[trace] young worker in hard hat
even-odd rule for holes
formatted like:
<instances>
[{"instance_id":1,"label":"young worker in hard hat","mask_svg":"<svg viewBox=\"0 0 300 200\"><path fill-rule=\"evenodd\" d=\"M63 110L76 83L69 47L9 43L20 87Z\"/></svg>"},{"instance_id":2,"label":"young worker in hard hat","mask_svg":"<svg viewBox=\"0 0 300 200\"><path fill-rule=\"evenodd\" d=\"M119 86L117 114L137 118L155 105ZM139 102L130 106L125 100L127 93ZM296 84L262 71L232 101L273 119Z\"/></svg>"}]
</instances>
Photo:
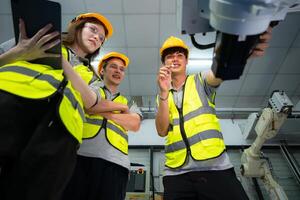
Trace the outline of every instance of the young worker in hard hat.
<instances>
[{"instance_id":1,"label":"young worker in hard hat","mask_svg":"<svg viewBox=\"0 0 300 200\"><path fill-rule=\"evenodd\" d=\"M77 165L72 178L62 199L83 200L95 200L99 199L120 200L125 198L126 188L128 180L129 170L130 164L128 156L128 137L127 130L136 131L140 128L141 112L134 103L126 112L108 112L100 113L96 110L90 110L90 114L87 118L87 122L84 129L84 139L78 151ZM112 52L105 55L99 63L99 72L103 78L103 82L97 81L90 86L93 91L97 93L99 99L107 99L117 103L123 104L127 107L128 103L126 98L119 93L119 86L124 78L126 70L130 60L123 54L116 52Z\"/></svg>"},{"instance_id":2,"label":"young worker in hard hat","mask_svg":"<svg viewBox=\"0 0 300 200\"><path fill-rule=\"evenodd\" d=\"M237 179L232 165L227 154L220 125L215 110L215 96L216 88L221 84L222 80L215 77L212 71L209 71L188 76L186 73L186 66L188 62L189 49L181 39L171 36L165 41L160 50L161 60L163 64L158 73L157 80L159 88L158 101L158 109L155 121L158 134L164 138L166 135L165 154L165 176L163 177L164 193L164 200L171 200L180 199L185 200L216 199L222 199L239 200L248 198L239 180ZM255 54L261 55L265 49L270 38L270 31L262 36L263 42L258 45Z\"/></svg>"},{"instance_id":3,"label":"young worker in hard hat","mask_svg":"<svg viewBox=\"0 0 300 200\"><path fill-rule=\"evenodd\" d=\"M82 102L83 98L77 90L76 83L67 81L62 70L55 70L50 66L32 63L21 60L0 67L0 124L1 128L0 135L0 163L1 167L0 182L0 199L28 199L32 200L49 199L54 200L59 199L70 177L75 166L78 144L82 141L83 123L85 121L84 108L90 108L95 102ZM88 13L77 16L68 26L68 34L63 37L63 57L63 65L71 65L87 84L93 79L93 73L89 67L89 59L98 52L104 41L110 37L113 31L110 22L103 16L97 13ZM107 112L106 107L97 101L96 108ZM41 52L45 50L41 48Z\"/></svg>"}]
</instances>

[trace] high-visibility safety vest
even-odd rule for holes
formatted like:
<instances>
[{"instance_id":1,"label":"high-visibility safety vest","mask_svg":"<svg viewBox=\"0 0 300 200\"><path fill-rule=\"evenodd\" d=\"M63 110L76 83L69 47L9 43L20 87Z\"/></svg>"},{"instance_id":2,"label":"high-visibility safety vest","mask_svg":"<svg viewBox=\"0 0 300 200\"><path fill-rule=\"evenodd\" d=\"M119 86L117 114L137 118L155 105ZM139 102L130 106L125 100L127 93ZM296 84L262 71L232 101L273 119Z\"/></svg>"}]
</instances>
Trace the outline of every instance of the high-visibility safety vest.
<instances>
[{"instance_id":1,"label":"high-visibility safety vest","mask_svg":"<svg viewBox=\"0 0 300 200\"><path fill-rule=\"evenodd\" d=\"M218 119L215 113L215 105L207 96L204 90L203 84L204 84L203 80L200 74L196 75L187 76L183 89L183 96L181 108L177 107L174 101L172 91L169 92L168 102L169 106L169 119L170 123L166 141L165 152L166 160L165 165L170 168L178 168L184 165L188 155L190 155L193 159L198 161L211 159L220 156L225 150L225 146Z\"/></svg>"},{"instance_id":2,"label":"high-visibility safety vest","mask_svg":"<svg viewBox=\"0 0 300 200\"><path fill-rule=\"evenodd\" d=\"M86 122L84 123L83 138L84 139L91 139L97 136L97 135L103 127L105 130L106 137L109 143L114 147L123 153L127 155L128 153L128 137L127 130L126 130L121 126L111 120L108 120L99 115L87 115L86 113ZM125 97L121 95L118 95L111 101L127 105L128 101ZM105 92L103 88L100 88L100 92L101 96L102 99L106 99L106 97Z\"/></svg>"},{"instance_id":3,"label":"high-visibility safety vest","mask_svg":"<svg viewBox=\"0 0 300 200\"><path fill-rule=\"evenodd\" d=\"M82 141L83 123L85 119L81 95L75 90L73 88L70 82L65 82L62 69L53 69L51 66L31 63L26 61L19 61L0 67L0 90L2 90L21 97L32 99L42 99L49 98L61 90L63 91L63 97L59 107L59 111L60 117L64 125L71 134L80 142ZM92 79L93 73L89 71L87 67L82 65L79 65L74 68L78 73L82 74L86 82ZM66 87L62 86L67 83ZM62 51L65 51L64 46Z\"/></svg>"}]
</instances>

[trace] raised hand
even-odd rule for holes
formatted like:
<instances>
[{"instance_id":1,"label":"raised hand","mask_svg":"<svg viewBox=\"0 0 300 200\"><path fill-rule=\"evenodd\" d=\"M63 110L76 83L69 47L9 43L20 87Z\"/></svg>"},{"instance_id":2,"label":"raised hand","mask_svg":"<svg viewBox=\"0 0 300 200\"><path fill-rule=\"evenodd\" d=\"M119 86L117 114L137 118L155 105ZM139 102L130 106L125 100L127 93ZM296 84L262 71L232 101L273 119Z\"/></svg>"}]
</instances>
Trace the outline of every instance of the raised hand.
<instances>
[{"instance_id":1,"label":"raised hand","mask_svg":"<svg viewBox=\"0 0 300 200\"><path fill-rule=\"evenodd\" d=\"M157 76L157 80L159 88L162 94L163 93L168 92L171 86L171 64L164 64L166 65L162 65Z\"/></svg>"},{"instance_id":2,"label":"raised hand","mask_svg":"<svg viewBox=\"0 0 300 200\"><path fill-rule=\"evenodd\" d=\"M253 50L251 55L252 59L254 57L260 57L264 55L266 50L269 46L269 41L271 40L272 34L272 28L270 27L269 26L265 33L261 35L259 39L260 39L260 41L256 46L254 50Z\"/></svg>"},{"instance_id":3,"label":"raised hand","mask_svg":"<svg viewBox=\"0 0 300 200\"><path fill-rule=\"evenodd\" d=\"M20 33L19 36L19 41L15 48L15 52L16 51L18 56L17 60L24 60L28 61L33 60L38 58L49 57L58 57L61 55L50 53L46 53L46 51L50 49L56 45L60 42L60 38L50 42L48 42L59 35L59 32L56 31L46 34L51 28L53 26L50 24L47 25L38 31L33 37L29 38L27 36L24 20L20 19L19 26Z\"/></svg>"}]
</instances>

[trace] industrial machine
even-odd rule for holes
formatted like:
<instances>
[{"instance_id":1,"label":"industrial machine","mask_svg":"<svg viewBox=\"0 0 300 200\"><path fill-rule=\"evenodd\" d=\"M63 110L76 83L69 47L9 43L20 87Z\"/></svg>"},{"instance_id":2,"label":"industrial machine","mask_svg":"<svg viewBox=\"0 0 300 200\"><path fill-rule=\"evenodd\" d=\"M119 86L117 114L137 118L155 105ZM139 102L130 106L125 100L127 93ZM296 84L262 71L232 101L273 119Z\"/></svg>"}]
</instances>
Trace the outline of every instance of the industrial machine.
<instances>
[{"instance_id":1,"label":"industrial machine","mask_svg":"<svg viewBox=\"0 0 300 200\"><path fill-rule=\"evenodd\" d=\"M182 34L189 34L194 46L200 49L214 48L212 70L216 76L224 80L237 79L241 76L248 59L259 40L259 36L265 32L269 26L275 26L278 22L283 20L288 12L300 11L300 0L214 0L179 0L178 5L179 21ZM217 31L215 43L207 44L203 45L196 42L194 34L199 33L205 34L213 31Z\"/></svg>"},{"instance_id":2,"label":"industrial machine","mask_svg":"<svg viewBox=\"0 0 300 200\"><path fill-rule=\"evenodd\" d=\"M147 170L146 166L136 163L131 163L130 172L129 183L128 181L127 189L126 200L142 200L149 199L150 197L149 184L148 186L147 181L149 181L149 173Z\"/></svg>"},{"instance_id":3,"label":"industrial machine","mask_svg":"<svg viewBox=\"0 0 300 200\"><path fill-rule=\"evenodd\" d=\"M243 152L241 160L241 174L246 177L253 177L261 179L272 200L284 200L288 199L284 191L280 185L274 180L267 160L262 158L261 149L266 140L273 138L278 132L281 127L286 120L289 114L291 114L293 105L291 101L283 91L275 91L272 95L269 100L269 106L263 109L255 126L255 131L257 135L255 140L252 145Z\"/></svg>"}]
</instances>

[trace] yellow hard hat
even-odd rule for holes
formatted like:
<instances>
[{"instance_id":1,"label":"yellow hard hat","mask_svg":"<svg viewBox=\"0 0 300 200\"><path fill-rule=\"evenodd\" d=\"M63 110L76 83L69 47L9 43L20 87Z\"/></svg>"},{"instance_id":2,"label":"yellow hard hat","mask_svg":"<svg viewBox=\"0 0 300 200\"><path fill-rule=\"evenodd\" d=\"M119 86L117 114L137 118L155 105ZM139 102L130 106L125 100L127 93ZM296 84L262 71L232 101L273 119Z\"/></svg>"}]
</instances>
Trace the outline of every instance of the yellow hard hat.
<instances>
[{"instance_id":1,"label":"yellow hard hat","mask_svg":"<svg viewBox=\"0 0 300 200\"><path fill-rule=\"evenodd\" d=\"M69 25L72 24L72 23L85 18L94 18L98 20L104 25L106 30L107 30L106 39L110 38L111 37L113 33L113 29L112 25L108 19L101 15L97 13L83 13L85 14L81 14L74 18Z\"/></svg>"},{"instance_id":2,"label":"yellow hard hat","mask_svg":"<svg viewBox=\"0 0 300 200\"><path fill-rule=\"evenodd\" d=\"M122 60L123 62L124 60L125 66L126 67L127 67L130 61L128 57L125 55L121 53L115 52L111 52L107 54L103 56L103 57L100 61L98 67L98 71L99 75L101 70L103 66L103 65L107 59L112 58L118 58Z\"/></svg>"},{"instance_id":3,"label":"yellow hard hat","mask_svg":"<svg viewBox=\"0 0 300 200\"><path fill-rule=\"evenodd\" d=\"M169 36L171 37L167 38L160 49L160 54L162 57L163 52L167 49L175 47L179 47L183 48L187 50L187 53L189 53L189 49L187 45L179 38L173 36Z\"/></svg>"}]
</instances>

